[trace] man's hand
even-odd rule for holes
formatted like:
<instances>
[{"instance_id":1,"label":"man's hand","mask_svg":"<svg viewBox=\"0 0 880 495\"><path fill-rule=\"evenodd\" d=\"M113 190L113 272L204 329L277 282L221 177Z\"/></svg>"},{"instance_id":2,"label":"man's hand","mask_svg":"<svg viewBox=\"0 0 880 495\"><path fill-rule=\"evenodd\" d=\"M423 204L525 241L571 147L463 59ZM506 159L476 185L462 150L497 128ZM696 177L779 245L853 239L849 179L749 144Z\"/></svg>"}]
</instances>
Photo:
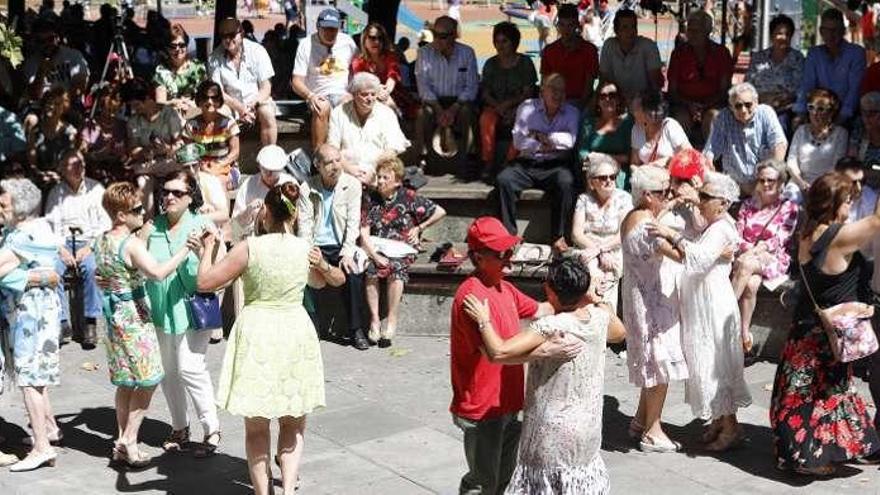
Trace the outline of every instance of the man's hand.
<instances>
[{"instance_id":1,"label":"man's hand","mask_svg":"<svg viewBox=\"0 0 880 495\"><path fill-rule=\"evenodd\" d=\"M85 259L87 257L92 253L91 247L87 245L77 251L75 257L75 261L77 264L82 263Z\"/></svg>"},{"instance_id":2,"label":"man's hand","mask_svg":"<svg viewBox=\"0 0 880 495\"><path fill-rule=\"evenodd\" d=\"M77 260L71 252L64 247L61 247L60 250L61 259L64 264L69 267L73 267L77 264Z\"/></svg>"},{"instance_id":3,"label":"man's hand","mask_svg":"<svg viewBox=\"0 0 880 495\"><path fill-rule=\"evenodd\" d=\"M584 342L573 336L560 332L553 335L542 344L538 349L537 356L541 358L568 361L576 357L584 348Z\"/></svg>"},{"instance_id":4,"label":"man's hand","mask_svg":"<svg viewBox=\"0 0 880 495\"><path fill-rule=\"evenodd\" d=\"M320 111L319 105L322 103L328 103L326 98L324 96L312 93L308 100L309 107L312 112L316 114Z\"/></svg>"},{"instance_id":5,"label":"man's hand","mask_svg":"<svg viewBox=\"0 0 880 495\"><path fill-rule=\"evenodd\" d=\"M340 262L340 266L346 274L355 273L357 266L353 259L352 255L341 256Z\"/></svg>"}]
</instances>

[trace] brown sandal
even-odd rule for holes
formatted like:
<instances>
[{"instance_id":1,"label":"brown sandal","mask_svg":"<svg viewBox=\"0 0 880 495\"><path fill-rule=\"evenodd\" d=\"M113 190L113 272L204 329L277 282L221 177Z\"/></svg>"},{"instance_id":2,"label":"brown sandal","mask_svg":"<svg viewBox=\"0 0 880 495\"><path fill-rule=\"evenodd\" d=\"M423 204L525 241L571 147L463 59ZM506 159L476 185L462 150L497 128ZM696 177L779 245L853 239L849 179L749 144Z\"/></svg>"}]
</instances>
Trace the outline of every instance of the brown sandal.
<instances>
[{"instance_id":1,"label":"brown sandal","mask_svg":"<svg viewBox=\"0 0 880 495\"><path fill-rule=\"evenodd\" d=\"M214 455L219 448L221 437L221 433L219 430L205 435L202 443L197 445L194 449L193 454L194 458L206 458ZM209 441L216 437L216 441L214 442Z\"/></svg>"},{"instance_id":2,"label":"brown sandal","mask_svg":"<svg viewBox=\"0 0 880 495\"><path fill-rule=\"evenodd\" d=\"M190 433L189 426L181 430L172 430L171 434L163 441L162 448L167 452L184 450L183 449L184 444L188 442L190 438Z\"/></svg>"}]
</instances>

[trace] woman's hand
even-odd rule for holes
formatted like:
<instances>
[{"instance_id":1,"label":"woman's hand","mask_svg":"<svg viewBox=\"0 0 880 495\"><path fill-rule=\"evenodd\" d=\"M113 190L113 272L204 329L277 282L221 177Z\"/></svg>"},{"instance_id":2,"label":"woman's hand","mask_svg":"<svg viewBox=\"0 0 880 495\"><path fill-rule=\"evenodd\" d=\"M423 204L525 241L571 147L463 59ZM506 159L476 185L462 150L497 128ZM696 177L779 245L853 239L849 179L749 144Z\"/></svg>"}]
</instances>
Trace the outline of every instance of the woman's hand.
<instances>
[{"instance_id":1,"label":"woman's hand","mask_svg":"<svg viewBox=\"0 0 880 495\"><path fill-rule=\"evenodd\" d=\"M390 262L389 262L388 258L383 255L379 253L375 253L374 258L373 256L373 261L377 268L384 269L388 267Z\"/></svg>"},{"instance_id":2,"label":"woman's hand","mask_svg":"<svg viewBox=\"0 0 880 495\"><path fill-rule=\"evenodd\" d=\"M480 301L474 294L468 294L463 301L463 308L466 314L475 322L479 324L490 321L490 311L488 299Z\"/></svg>"},{"instance_id":3,"label":"woman's hand","mask_svg":"<svg viewBox=\"0 0 880 495\"><path fill-rule=\"evenodd\" d=\"M604 252L599 255L598 261L600 269L605 272L612 272L616 271L617 265L613 256L610 253Z\"/></svg>"},{"instance_id":4,"label":"woman's hand","mask_svg":"<svg viewBox=\"0 0 880 495\"><path fill-rule=\"evenodd\" d=\"M330 268L329 262L326 262L321 251L317 246L313 246L310 250L308 254L308 260L311 267L314 268L323 273L327 272Z\"/></svg>"},{"instance_id":5,"label":"woman's hand","mask_svg":"<svg viewBox=\"0 0 880 495\"><path fill-rule=\"evenodd\" d=\"M421 235L422 231L421 226L417 225L408 231L408 241L410 245L417 246L420 242Z\"/></svg>"},{"instance_id":6,"label":"woman's hand","mask_svg":"<svg viewBox=\"0 0 880 495\"><path fill-rule=\"evenodd\" d=\"M205 251L205 246L204 239L203 235L210 235L210 236L214 235L207 231L201 232L191 232L188 236L186 242L186 247L199 256L201 256Z\"/></svg>"},{"instance_id":7,"label":"woman's hand","mask_svg":"<svg viewBox=\"0 0 880 495\"><path fill-rule=\"evenodd\" d=\"M665 239L671 242L680 234L673 229L656 221L650 221L646 226L647 231L651 236Z\"/></svg>"},{"instance_id":8,"label":"woman's hand","mask_svg":"<svg viewBox=\"0 0 880 495\"><path fill-rule=\"evenodd\" d=\"M736 253L736 245L731 243L726 246L720 253L719 258L729 262L733 261L735 257Z\"/></svg>"}]
</instances>

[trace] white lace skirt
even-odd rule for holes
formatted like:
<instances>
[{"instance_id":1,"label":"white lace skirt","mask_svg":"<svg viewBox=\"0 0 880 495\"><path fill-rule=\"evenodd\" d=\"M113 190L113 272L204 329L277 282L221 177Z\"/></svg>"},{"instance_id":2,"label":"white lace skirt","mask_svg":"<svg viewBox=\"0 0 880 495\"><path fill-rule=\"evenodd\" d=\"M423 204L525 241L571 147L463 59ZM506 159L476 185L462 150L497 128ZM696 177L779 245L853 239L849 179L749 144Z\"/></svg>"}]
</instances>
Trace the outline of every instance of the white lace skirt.
<instances>
[{"instance_id":1,"label":"white lace skirt","mask_svg":"<svg viewBox=\"0 0 880 495\"><path fill-rule=\"evenodd\" d=\"M505 491L505 495L604 495L610 493L610 481L605 464L598 452L588 464L575 466L534 466L518 464Z\"/></svg>"}]
</instances>

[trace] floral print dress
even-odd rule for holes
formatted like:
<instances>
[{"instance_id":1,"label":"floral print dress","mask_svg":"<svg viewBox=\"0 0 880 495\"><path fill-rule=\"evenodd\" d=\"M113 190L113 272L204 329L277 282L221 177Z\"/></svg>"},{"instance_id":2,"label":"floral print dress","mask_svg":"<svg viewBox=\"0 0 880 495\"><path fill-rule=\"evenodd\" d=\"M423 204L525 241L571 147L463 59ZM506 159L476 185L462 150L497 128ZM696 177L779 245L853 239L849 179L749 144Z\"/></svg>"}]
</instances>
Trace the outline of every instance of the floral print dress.
<instances>
[{"instance_id":1,"label":"floral print dress","mask_svg":"<svg viewBox=\"0 0 880 495\"><path fill-rule=\"evenodd\" d=\"M104 314L107 320L107 335L105 341L111 383L116 386L131 388L156 386L164 376L156 333L150 314L150 309L144 287L144 278L136 268L127 266L122 255L131 234L120 240L105 234L96 241L95 251L98 275L109 281L110 287L104 290L103 300Z\"/></svg>"},{"instance_id":2,"label":"floral print dress","mask_svg":"<svg viewBox=\"0 0 880 495\"><path fill-rule=\"evenodd\" d=\"M778 465L783 468L798 468L811 469L870 455L880 447L880 440L874 428L864 400L852 387L852 364L836 362L826 334L816 316L809 298L803 290L795 314L795 323L791 329L777 369L770 411L770 421L774 437L774 449ZM841 274L830 275L820 271L828 248L840 227L839 223L830 227L815 243L810 252L812 259L802 267L807 281L821 308L859 299L862 273L866 269L864 260L859 252L855 253L846 270Z\"/></svg>"},{"instance_id":3,"label":"floral print dress","mask_svg":"<svg viewBox=\"0 0 880 495\"><path fill-rule=\"evenodd\" d=\"M798 220L798 206L796 202L780 200L773 204L762 208L754 198L748 198L743 203L738 215L736 226L738 232L742 239L739 245L738 252L743 253L755 247L759 242L763 242L767 247L766 252L761 256L762 274L763 283L769 290L773 290L787 279L791 260L790 251L792 236Z\"/></svg>"},{"instance_id":4,"label":"floral print dress","mask_svg":"<svg viewBox=\"0 0 880 495\"><path fill-rule=\"evenodd\" d=\"M365 203L362 212L362 226L369 226L371 235L382 238L408 243L409 231L434 214L437 205L430 199L417 195L415 191L401 186L390 199L384 199L379 194L374 192ZM401 258L389 258L389 268L379 269L371 259L366 268L366 276L401 280L405 283L409 281L407 269L415 260L415 255Z\"/></svg>"}]
</instances>

